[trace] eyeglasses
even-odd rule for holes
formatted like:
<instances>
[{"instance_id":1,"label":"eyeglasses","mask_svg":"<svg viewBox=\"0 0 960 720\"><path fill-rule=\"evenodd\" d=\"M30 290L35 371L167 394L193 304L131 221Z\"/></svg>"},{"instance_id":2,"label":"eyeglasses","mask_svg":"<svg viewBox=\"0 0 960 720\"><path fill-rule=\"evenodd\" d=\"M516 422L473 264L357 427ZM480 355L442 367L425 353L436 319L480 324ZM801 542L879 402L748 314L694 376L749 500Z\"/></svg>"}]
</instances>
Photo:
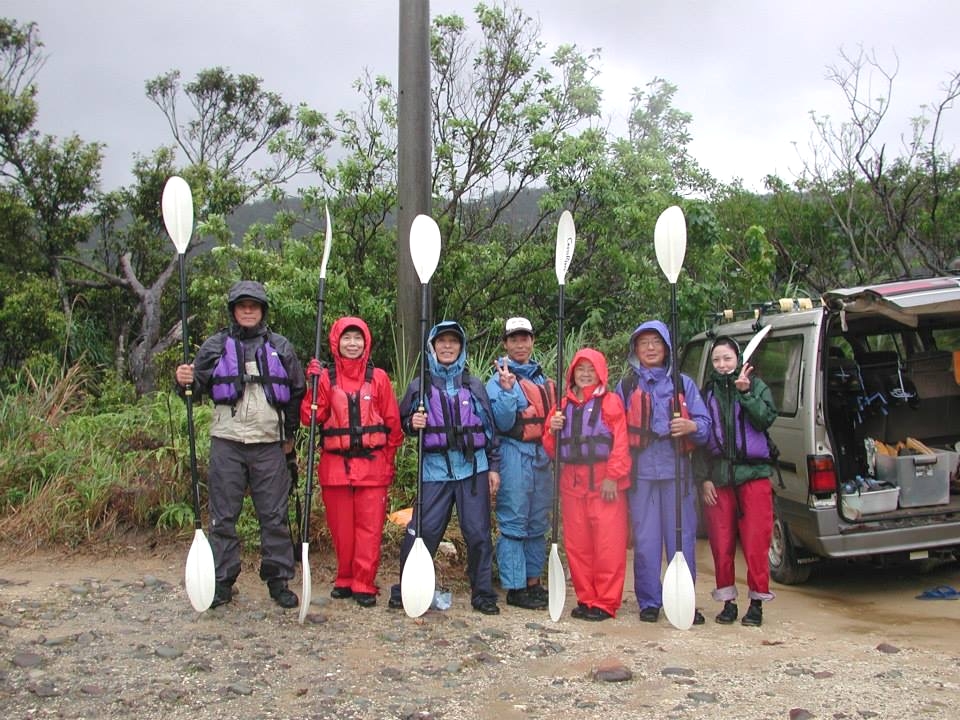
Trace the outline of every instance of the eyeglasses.
<instances>
[{"instance_id":1,"label":"eyeglasses","mask_svg":"<svg viewBox=\"0 0 960 720\"><path fill-rule=\"evenodd\" d=\"M635 344L636 346L654 349L664 347L664 342L660 339L647 339L649 340L638 339Z\"/></svg>"}]
</instances>

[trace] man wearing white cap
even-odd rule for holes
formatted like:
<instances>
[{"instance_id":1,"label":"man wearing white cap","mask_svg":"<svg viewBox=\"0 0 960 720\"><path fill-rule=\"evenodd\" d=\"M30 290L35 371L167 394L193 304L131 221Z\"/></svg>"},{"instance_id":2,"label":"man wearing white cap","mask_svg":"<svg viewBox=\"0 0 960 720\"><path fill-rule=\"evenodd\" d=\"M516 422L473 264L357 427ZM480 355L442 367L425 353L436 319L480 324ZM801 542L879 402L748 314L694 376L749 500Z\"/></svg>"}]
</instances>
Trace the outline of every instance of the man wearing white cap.
<instances>
[{"instance_id":1,"label":"man wearing white cap","mask_svg":"<svg viewBox=\"0 0 960 720\"><path fill-rule=\"evenodd\" d=\"M507 356L495 361L496 368L486 387L491 403L496 427L500 437L501 463L500 470L501 484L496 497L495 508L499 531L496 549L501 584L507 592L507 604L528 609L542 609L548 606L548 594L540 582L546 558L546 536L553 491L551 463L541 444L544 421L555 394L554 383L545 376L539 364L533 359L534 335L530 321L523 317L511 317L506 321L503 342Z\"/></svg>"}]
</instances>

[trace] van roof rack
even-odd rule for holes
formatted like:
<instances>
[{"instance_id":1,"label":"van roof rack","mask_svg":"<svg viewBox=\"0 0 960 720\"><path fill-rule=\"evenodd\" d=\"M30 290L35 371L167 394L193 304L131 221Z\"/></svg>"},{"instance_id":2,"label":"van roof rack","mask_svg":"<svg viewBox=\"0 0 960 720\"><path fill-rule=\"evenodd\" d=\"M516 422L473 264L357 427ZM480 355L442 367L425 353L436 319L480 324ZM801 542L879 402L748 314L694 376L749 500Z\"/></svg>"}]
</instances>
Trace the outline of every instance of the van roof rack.
<instances>
[{"instance_id":1,"label":"van roof rack","mask_svg":"<svg viewBox=\"0 0 960 720\"><path fill-rule=\"evenodd\" d=\"M714 328L708 331L708 335L713 336L717 334L716 326L732 322L739 319L754 318L755 322L751 326L754 331L758 331L762 326L762 316L771 313L786 313L812 309L816 305L822 304L821 298L814 299L807 297L786 297L775 300L751 303L749 310L739 310L727 309L709 314L714 323Z\"/></svg>"}]
</instances>

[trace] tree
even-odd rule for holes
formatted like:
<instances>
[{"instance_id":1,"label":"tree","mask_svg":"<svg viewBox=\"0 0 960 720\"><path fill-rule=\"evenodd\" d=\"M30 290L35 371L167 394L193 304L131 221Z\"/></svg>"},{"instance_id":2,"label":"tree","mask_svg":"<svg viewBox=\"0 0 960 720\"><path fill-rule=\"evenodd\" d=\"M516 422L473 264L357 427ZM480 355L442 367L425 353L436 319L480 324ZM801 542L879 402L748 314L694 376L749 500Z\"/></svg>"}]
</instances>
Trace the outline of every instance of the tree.
<instances>
[{"instance_id":1,"label":"tree","mask_svg":"<svg viewBox=\"0 0 960 720\"><path fill-rule=\"evenodd\" d=\"M45 60L36 23L21 25L8 19L0 19L0 190L4 220L13 220L16 236L4 238L19 245L16 262L25 268L35 268L54 279L62 311L69 325L71 301L62 267L62 256L87 239L92 225L89 209L98 197L102 144L86 143L74 135L63 140L47 135L41 135L35 127L38 110L35 98L37 90L35 79Z\"/></svg>"},{"instance_id":2,"label":"tree","mask_svg":"<svg viewBox=\"0 0 960 720\"><path fill-rule=\"evenodd\" d=\"M837 124L830 117L811 112L815 129L797 188L807 194L810 201L828 206L832 217L827 233L842 241L843 254L847 261L846 275L856 282L864 282L895 274L907 275L943 271L956 254L958 221L956 213L960 171L942 148L942 120L960 94L960 71L949 72L939 101L922 107L919 115L912 119L909 131L901 136L901 154L895 156L881 140L898 68L885 69L874 53L861 50L854 56L841 51L841 62L829 67L828 78L842 91L849 116ZM878 78L883 89L878 95L872 85ZM838 284L848 278L832 277L829 284Z\"/></svg>"},{"instance_id":3,"label":"tree","mask_svg":"<svg viewBox=\"0 0 960 720\"><path fill-rule=\"evenodd\" d=\"M300 105L296 110L276 94L263 90L261 80L250 75L233 76L219 67L199 72L197 79L182 88L194 112L185 120L176 105L181 88L177 70L146 82L147 96L166 116L178 148L186 155L187 165L181 172L193 190L197 237L215 237L224 246L234 241L224 219L235 208L260 194L278 195L284 182L297 175L321 167L332 134L324 116ZM161 147L149 157L136 159L134 168L135 184L104 199L99 216L104 239L92 255L63 258L86 271L73 284L114 299L108 306L110 317L101 318L114 335L118 371L126 369L140 394L155 389L157 375L156 358L182 338L175 303L165 297L165 290L178 265L177 253L166 236L160 212L160 200L165 182L175 171L175 150ZM187 253L191 253L204 243L194 243ZM122 292L118 298L111 288Z\"/></svg>"}]
</instances>

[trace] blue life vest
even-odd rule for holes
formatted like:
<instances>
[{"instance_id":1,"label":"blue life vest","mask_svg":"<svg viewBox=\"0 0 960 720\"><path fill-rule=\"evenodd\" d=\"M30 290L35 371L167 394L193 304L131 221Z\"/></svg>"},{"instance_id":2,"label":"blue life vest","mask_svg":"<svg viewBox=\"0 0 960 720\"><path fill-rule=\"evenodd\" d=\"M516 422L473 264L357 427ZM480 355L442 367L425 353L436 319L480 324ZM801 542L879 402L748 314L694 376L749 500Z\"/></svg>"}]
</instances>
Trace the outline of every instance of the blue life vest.
<instances>
[{"instance_id":1,"label":"blue life vest","mask_svg":"<svg viewBox=\"0 0 960 720\"><path fill-rule=\"evenodd\" d=\"M570 464L591 465L605 460L609 457L613 442L613 435L602 419L602 397L593 396L583 405L567 401L563 410L565 420L559 439L559 455L561 462Z\"/></svg>"},{"instance_id":2,"label":"blue life vest","mask_svg":"<svg viewBox=\"0 0 960 720\"><path fill-rule=\"evenodd\" d=\"M275 347L267 339L255 350L255 359L259 375L250 375L245 372L243 366L243 346L240 340L231 336L227 336L219 359L214 369L211 380L211 398L215 404L235 405L242 396L246 384L253 383L262 384L267 401L271 406L278 407L289 403L291 397L289 376Z\"/></svg>"}]
</instances>

